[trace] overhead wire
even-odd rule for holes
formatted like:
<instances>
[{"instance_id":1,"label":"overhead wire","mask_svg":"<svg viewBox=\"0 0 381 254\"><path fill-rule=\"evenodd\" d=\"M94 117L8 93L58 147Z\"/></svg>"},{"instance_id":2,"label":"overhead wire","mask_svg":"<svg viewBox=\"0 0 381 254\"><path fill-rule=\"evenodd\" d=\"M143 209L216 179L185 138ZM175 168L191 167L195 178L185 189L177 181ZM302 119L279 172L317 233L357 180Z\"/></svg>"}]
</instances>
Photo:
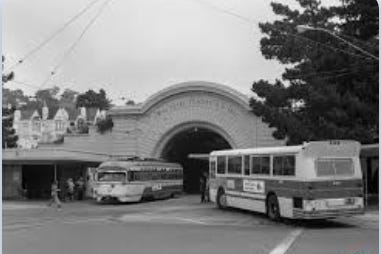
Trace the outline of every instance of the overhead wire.
<instances>
[{"instance_id":1,"label":"overhead wire","mask_svg":"<svg viewBox=\"0 0 381 254\"><path fill-rule=\"evenodd\" d=\"M38 86L37 85L33 85L27 82L16 80L14 79L9 82L15 82L13 83L24 85L28 87L38 89Z\"/></svg>"},{"instance_id":2,"label":"overhead wire","mask_svg":"<svg viewBox=\"0 0 381 254\"><path fill-rule=\"evenodd\" d=\"M39 89L43 88L53 75L55 75L57 71L62 65L68 56L73 52L75 48L86 33L95 22L99 16L100 16L107 5L111 0L105 0L94 17L92 18L82 31L79 36L64 54L60 61L56 64L50 73L45 80L44 80Z\"/></svg>"},{"instance_id":3,"label":"overhead wire","mask_svg":"<svg viewBox=\"0 0 381 254\"><path fill-rule=\"evenodd\" d=\"M11 71L23 63L29 58L39 51L40 50L51 41L58 35L61 33L75 21L83 15L88 11L89 11L94 4L101 0L94 0L87 5L79 12L67 21L65 24L55 31L43 41L30 51L27 53L14 64L10 66L7 70L7 71Z\"/></svg>"},{"instance_id":4,"label":"overhead wire","mask_svg":"<svg viewBox=\"0 0 381 254\"><path fill-rule=\"evenodd\" d=\"M275 27L271 27L282 34L286 34L294 37L300 39L322 46L335 51L335 52L340 51L349 55L373 61L375 61L375 60L369 57L363 56L365 55L356 54L347 50L339 48L319 42L316 41L300 35L298 34L288 32ZM240 19L241 20L252 25L254 24L253 20L250 19L244 16L238 14L233 11L220 7L211 4L201 0L192 0L203 5L211 8L218 12L219 12L233 16Z\"/></svg>"}]
</instances>

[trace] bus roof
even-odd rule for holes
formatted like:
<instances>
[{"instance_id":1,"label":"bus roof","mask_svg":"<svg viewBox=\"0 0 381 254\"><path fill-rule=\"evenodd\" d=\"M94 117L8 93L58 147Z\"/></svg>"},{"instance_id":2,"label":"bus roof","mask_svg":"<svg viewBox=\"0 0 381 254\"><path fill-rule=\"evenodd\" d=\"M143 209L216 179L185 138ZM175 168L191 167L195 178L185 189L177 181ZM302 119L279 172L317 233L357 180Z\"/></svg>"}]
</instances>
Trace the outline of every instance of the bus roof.
<instances>
[{"instance_id":1,"label":"bus roof","mask_svg":"<svg viewBox=\"0 0 381 254\"><path fill-rule=\"evenodd\" d=\"M127 161L115 160L111 160L109 161L108 161L101 163L99 167L117 167L128 168L134 166L134 167L139 166L154 166L167 167L171 167L182 168L180 164L176 163L165 162L159 161Z\"/></svg>"},{"instance_id":2,"label":"bus roof","mask_svg":"<svg viewBox=\"0 0 381 254\"><path fill-rule=\"evenodd\" d=\"M253 154L262 154L283 153L297 153L302 149L302 145L298 145L300 146L291 146L271 147L266 147L252 148L242 149L224 150L214 151L210 153L211 156L228 155L232 155Z\"/></svg>"},{"instance_id":3,"label":"bus roof","mask_svg":"<svg viewBox=\"0 0 381 254\"><path fill-rule=\"evenodd\" d=\"M331 141L318 141L306 142L302 144L304 145L290 146L266 147L242 149L224 150L214 151L210 153L210 156L216 156L225 155L229 156L249 154L277 154L281 153L286 154L295 154L300 152L303 150L307 150L314 149L314 150L318 147L325 149L329 146L332 145L346 147L351 147L355 149L355 150L359 150L360 144L359 142L350 140L333 140ZM352 152L355 153L357 152Z\"/></svg>"}]
</instances>

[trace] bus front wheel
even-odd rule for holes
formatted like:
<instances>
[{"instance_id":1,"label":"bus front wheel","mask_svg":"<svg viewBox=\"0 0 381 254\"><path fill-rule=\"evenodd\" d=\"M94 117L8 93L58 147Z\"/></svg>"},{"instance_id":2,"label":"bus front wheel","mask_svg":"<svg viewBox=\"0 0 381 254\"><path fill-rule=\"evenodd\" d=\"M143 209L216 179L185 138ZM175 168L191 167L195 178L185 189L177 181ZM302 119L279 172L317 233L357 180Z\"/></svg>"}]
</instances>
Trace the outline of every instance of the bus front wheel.
<instances>
[{"instance_id":1,"label":"bus front wheel","mask_svg":"<svg viewBox=\"0 0 381 254\"><path fill-rule=\"evenodd\" d=\"M219 189L217 195L216 199L217 207L221 209L225 209L227 207L226 196L226 195L223 189Z\"/></svg>"},{"instance_id":2,"label":"bus front wheel","mask_svg":"<svg viewBox=\"0 0 381 254\"><path fill-rule=\"evenodd\" d=\"M274 221L279 221L280 219L280 212L278 200L276 195L273 194L269 196L267 202L267 214L270 219Z\"/></svg>"}]
</instances>

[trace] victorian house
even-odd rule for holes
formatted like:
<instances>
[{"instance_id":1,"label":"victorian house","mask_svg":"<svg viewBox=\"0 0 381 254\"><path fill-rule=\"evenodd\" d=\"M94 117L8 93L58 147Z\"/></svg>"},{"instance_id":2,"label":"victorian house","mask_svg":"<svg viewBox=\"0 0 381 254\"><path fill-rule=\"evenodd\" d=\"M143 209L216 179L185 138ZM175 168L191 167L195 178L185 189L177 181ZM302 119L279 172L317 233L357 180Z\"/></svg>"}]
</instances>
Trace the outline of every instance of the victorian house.
<instances>
[{"instance_id":1,"label":"victorian house","mask_svg":"<svg viewBox=\"0 0 381 254\"><path fill-rule=\"evenodd\" d=\"M14 128L18 137L18 147L27 149L36 148L38 144L63 143L65 135L70 135L87 134L89 131L89 126L95 125L96 121L105 117L105 112L94 108L84 108L84 107L77 109L60 107L58 108L48 108L45 102L41 110L16 110L14 114Z\"/></svg>"}]
</instances>

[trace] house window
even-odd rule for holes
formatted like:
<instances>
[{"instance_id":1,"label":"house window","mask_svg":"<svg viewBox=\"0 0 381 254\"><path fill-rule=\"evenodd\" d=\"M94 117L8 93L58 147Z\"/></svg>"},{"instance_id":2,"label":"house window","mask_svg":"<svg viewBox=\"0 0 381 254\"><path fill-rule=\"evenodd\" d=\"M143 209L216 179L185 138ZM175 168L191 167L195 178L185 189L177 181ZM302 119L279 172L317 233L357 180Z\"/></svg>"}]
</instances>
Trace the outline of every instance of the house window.
<instances>
[{"instance_id":1,"label":"house window","mask_svg":"<svg viewBox=\"0 0 381 254\"><path fill-rule=\"evenodd\" d=\"M32 122L32 131L35 132L40 132L41 130L41 121L40 123L39 119L33 119Z\"/></svg>"},{"instance_id":2,"label":"house window","mask_svg":"<svg viewBox=\"0 0 381 254\"><path fill-rule=\"evenodd\" d=\"M56 131L60 131L64 130L64 122L61 120L56 120L55 123L55 129Z\"/></svg>"}]
</instances>

